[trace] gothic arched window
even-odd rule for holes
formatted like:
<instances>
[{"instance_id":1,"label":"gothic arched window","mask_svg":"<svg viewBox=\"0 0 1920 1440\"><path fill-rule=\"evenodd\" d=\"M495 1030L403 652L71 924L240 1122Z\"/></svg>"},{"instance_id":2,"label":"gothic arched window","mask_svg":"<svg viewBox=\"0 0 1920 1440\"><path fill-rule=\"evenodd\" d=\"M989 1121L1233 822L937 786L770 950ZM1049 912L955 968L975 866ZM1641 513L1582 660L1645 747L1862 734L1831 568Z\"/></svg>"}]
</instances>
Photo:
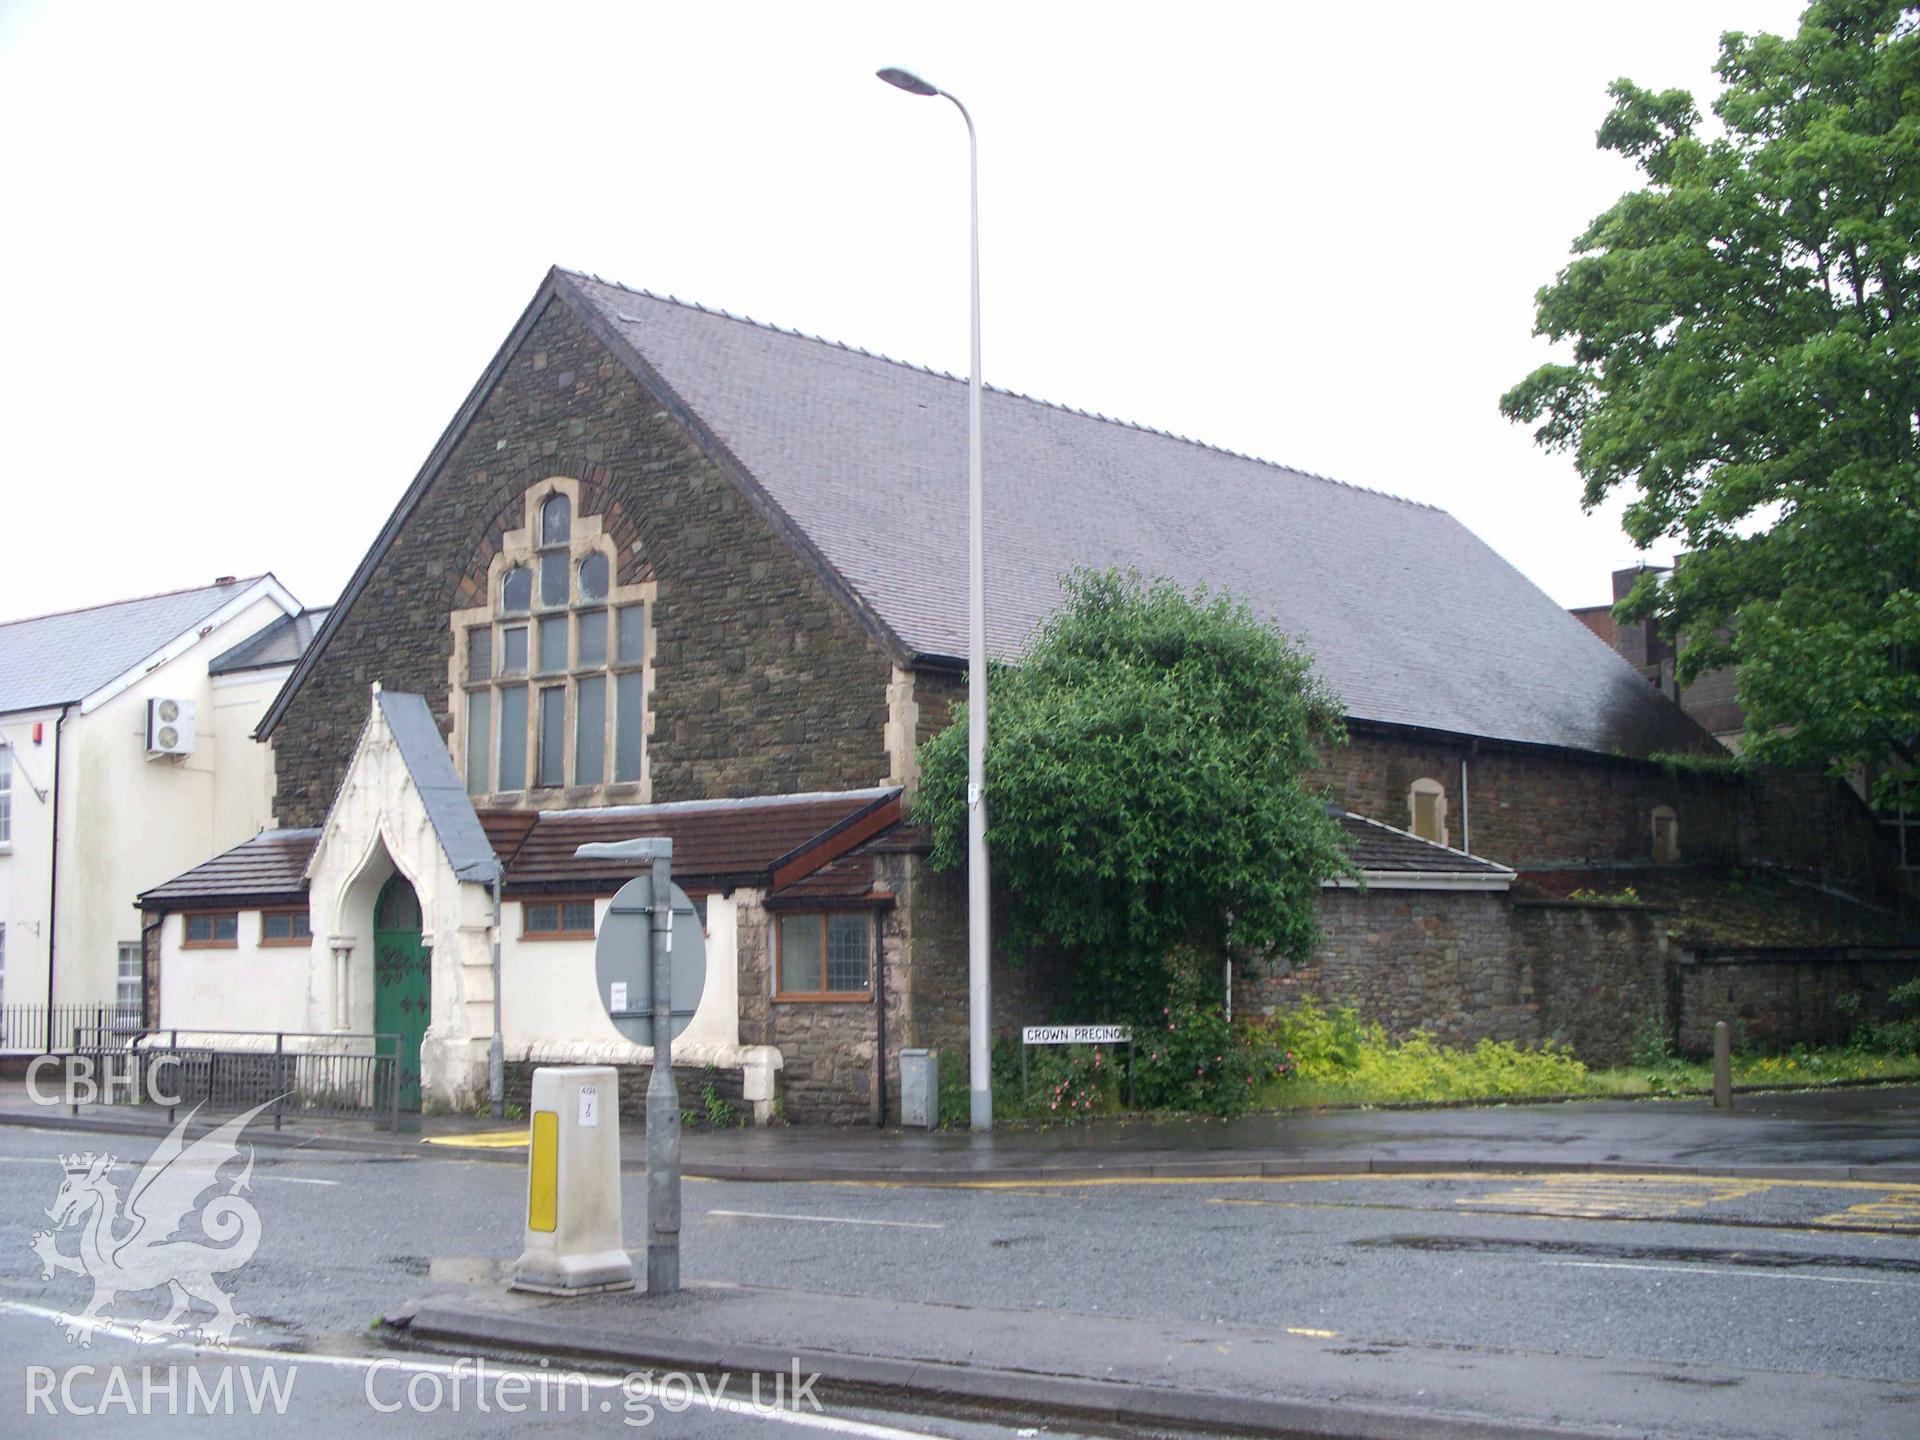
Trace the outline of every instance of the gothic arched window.
<instances>
[{"instance_id":1,"label":"gothic arched window","mask_svg":"<svg viewBox=\"0 0 1920 1440\"><path fill-rule=\"evenodd\" d=\"M525 530L506 532L501 545L502 564L486 610L462 611L454 622L465 630L459 679L464 691L463 723L467 789L477 795L641 782L643 774L648 616L641 586L614 585L614 546L594 515L575 519L575 497L549 482L527 493Z\"/></svg>"}]
</instances>

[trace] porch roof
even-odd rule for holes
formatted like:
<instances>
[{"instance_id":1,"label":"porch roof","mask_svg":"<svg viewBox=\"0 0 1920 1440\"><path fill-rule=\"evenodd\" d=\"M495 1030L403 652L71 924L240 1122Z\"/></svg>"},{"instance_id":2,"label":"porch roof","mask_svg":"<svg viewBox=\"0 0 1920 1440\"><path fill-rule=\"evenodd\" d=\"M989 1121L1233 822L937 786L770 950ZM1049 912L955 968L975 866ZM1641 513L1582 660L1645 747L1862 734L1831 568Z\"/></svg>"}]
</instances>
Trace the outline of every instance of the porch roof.
<instances>
[{"instance_id":1,"label":"porch roof","mask_svg":"<svg viewBox=\"0 0 1920 1440\"><path fill-rule=\"evenodd\" d=\"M269 829L138 896L140 908L165 912L222 905L252 907L279 902L301 903L307 890L305 871L321 833L320 829Z\"/></svg>"},{"instance_id":2,"label":"porch roof","mask_svg":"<svg viewBox=\"0 0 1920 1440\"><path fill-rule=\"evenodd\" d=\"M887 787L852 791L542 812L482 811L480 821L505 865L504 888L508 894L611 890L634 876L631 862L576 858L575 851L580 844L662 835L674 841L673 870L676 881L688 888L774 887L794 882L900 821L900 789Z\"/></svg>"}]
</instances>

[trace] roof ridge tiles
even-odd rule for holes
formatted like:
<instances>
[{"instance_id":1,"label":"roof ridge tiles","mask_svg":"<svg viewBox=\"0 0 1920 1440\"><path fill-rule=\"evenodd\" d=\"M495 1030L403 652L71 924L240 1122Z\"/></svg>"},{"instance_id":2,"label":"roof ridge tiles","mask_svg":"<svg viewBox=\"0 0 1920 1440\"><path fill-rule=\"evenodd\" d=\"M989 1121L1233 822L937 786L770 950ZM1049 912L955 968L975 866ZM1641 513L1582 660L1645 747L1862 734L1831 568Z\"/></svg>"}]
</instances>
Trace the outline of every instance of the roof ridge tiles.
<instances>
[{"instance_id":1,"label":"roof ridge tiles","mask_svg":"<svg viewBox=\"0 0 1920 1440\"><path fill-rule=\"evenodd\" d=\"M198 585L185 586L55 611L0 620L0 629L101 610L206 591L237 589L253 584L268 577L272 572L265 571L249 576L237 576L232 579Z\"/></svg>"},{"instance_id":2,"label":"roof ridge tiles","mask_svg":"<svg viewBox=\"0 0 1920 1440\"><path fill-rule=\"evenodd\" d=\"M1177 431L1092 410L987 382L982 388L996 394L1137 432L1155 435L1202 450L1259 465L1278 472L1382 498L1422 510L1439 511L1440 507L1373 487L1364 486L1251 453L1192 437ZM588 272L569 271L559 266L563 274L661 303L671 304L764 330L855 353L890 365L958 383L967 379L946 370L890 355L833 338L753 318L748 315L613 280ZM633 323L640 317L616 316Z\"/></svg>"}]
</instances>

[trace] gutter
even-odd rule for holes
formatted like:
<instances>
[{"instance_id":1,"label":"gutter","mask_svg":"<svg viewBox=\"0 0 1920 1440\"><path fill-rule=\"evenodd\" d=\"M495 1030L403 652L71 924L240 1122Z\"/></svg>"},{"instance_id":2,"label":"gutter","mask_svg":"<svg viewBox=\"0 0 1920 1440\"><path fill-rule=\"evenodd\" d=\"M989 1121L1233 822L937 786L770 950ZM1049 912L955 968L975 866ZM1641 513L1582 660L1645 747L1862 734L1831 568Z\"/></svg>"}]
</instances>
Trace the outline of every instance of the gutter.
<instances>
[{"instance_id":1,"label":"gutter","mask_svg":"<svg viewBox=\"0 0 1920 1440\"><path fill-rule=\"evenodd\" d=\"M1342 878L1323 881L1321 889L1360 890L1382 890L1403 889L1504 892L1509 890L1514 877L1511 871L1488 873L1449 871L1384 871L1364 872L1361 880Z\"/></svg>"}]
</instances>

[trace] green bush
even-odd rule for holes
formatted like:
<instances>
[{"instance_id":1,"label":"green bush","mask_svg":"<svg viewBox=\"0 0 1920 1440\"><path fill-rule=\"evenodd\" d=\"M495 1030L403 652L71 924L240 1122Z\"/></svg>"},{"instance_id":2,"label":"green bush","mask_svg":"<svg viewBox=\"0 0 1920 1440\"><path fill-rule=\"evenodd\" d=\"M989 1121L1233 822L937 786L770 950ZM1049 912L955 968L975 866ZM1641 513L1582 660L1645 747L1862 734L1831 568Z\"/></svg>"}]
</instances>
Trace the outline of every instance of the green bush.
<instances>
[{"instance_id":1,"label":"green bush","mask_svg":"<svg viewBox=\"0 0 1920 1440\"><path fill-rule=\"evenodd\" d=\"M1143 1109L1201 1112L1224 1116L1242 1113L1262 1099L1264 1088L1288 1074L1289 1060L1269 1026L1228 1022L1222 1007L1187 1004L1163 1007L1162 1020L1151 1029L1135 1029L1136 1103Z\"/></svg>"},{"instance_id":2,"label":"green bush","mask_svg":"<svg viewBox=\"0 0 1920 1440\"><path fill-rule=\"evenodd\" d=\"M1335 1007L1330 1013L1309 1002L1277 1018L1271 1027L1276 1044L1291 1055L1295 1075L1318 1099L1382 1102L1481 1098L1582 1092L1587 1089L1587 1067L1566 1048L1550 1043L1536 1047L1484 1040L1468 1049L1440 1046L1425 1032L1394 1042L1378 1024L1362 1024L1350 1007Z\"/></svg>"}]
</instances>

